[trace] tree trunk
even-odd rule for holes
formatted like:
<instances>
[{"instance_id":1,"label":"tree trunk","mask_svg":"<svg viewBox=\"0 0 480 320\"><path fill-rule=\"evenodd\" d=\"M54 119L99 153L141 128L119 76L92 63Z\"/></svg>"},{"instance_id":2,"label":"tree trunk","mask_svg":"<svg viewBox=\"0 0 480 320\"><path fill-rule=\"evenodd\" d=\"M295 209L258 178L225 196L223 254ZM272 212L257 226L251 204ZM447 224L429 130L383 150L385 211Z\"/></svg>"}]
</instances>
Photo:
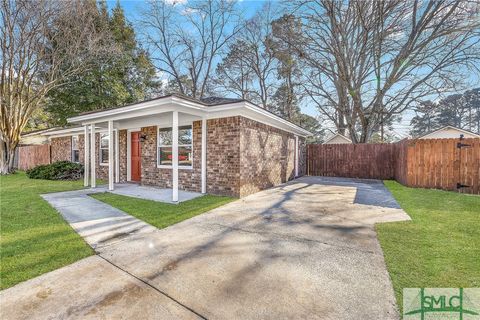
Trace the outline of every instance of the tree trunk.
<instances>
[{"instance_id":1,"label":"tree trunk","mask_svg":"<svg viewBox=\"0 0 480 320\"><path fill-rule=\"evenodd\" d=\"M346 127L344 116L343 114L338 111L337 112L338 116L337 117L338 126L337 130L339 134L344 135L345 135Z\"/></svg>"},{"instance_id":2,"label":"tree trunk","mask_svg":"<svg viewBox=\"0 0 480 320\"><path fill-rule=\"evenodd\" d=\"M363 125L362 123L361 128L360 137L357 142L358 143L367 143L372 133L372 129L371 131L370 128L368 124Z\"/></svg>"},{"instance_id":3,"label":"tree trunk","mask_svg":"<svg viewBox=\"0 0 480 320\"><path fill-rule=\"evenodd\" d=\"M16 143L14 147L10 144L2 140L1 142L0 140L0 174L4 175L15 172L14 171L14 165L15 155Z\"/></svg>"}]
</instances>

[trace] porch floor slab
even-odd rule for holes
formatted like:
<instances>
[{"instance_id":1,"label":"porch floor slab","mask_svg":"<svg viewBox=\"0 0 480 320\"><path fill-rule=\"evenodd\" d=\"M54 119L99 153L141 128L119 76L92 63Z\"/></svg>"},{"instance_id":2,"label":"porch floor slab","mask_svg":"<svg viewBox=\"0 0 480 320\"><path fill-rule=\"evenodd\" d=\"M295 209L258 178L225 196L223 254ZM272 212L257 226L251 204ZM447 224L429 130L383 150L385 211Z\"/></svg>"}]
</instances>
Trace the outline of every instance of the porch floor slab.
<instances>
[{"instance_id":1,"label":"porch floor slab","mask_svg":"<svg viewBox=\"0 0 480 320\"><path fill-rule=\"evenodd\" d=\"M160 188L153 187L149 186L144 186L136 184L130 183L123 183L121 184L115 184L113 191L108 191L108 192L120 195L161 202L172 203L172 189ZM201 193L178 190L178 202L181 202L193 199L202 196Z\"/></svg>"}]
</instances>

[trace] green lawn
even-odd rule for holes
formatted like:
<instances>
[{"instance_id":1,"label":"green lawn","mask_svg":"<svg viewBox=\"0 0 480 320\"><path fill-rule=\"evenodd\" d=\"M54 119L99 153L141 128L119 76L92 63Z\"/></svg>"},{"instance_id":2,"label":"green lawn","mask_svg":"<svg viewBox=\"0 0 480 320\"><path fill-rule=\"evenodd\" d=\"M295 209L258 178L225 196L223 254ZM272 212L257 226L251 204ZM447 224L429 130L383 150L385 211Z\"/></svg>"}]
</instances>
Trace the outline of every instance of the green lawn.
<instances>
[{"instance_id":1,"label":"green lawn","mask_svg":"<svg viewBox=\"0 0 480 320\"><path fill-rule=\"evenodd\" d=\"M93 251L83 240L63 219L60 214L41 198L39 194L79 189L83 188L83 181L53 181L28 179L24 173L20 172L6 176L0 176L0 289L4 289L31 278L66 265L93 254Z\"/></svg>"},{"instance_id":2,"label":"green lawn","mask_svg":"<svg viewBox=\"0 0 480 320\"><path fill-rule=\"evenodd\" d=\"M83 181L53 181L28 179L24 173L21 172L6 176L0 176L0 289L4 289L26 280L69 264L95 253L83 240L63 219L60 214L41 198L39 194L79 189L83 188ZM93 195L95 198L110 204L159 228L163 228L220 206L236 199L233 198L208 195L174 205L105 193Z\"/></svg>"},{"instance_id":3,"label":"green lawn","mask_svg":"<svg viewBox=\"0 0 480 320\"><path fill-rule=\"evenodd\" d=\"M394 288L398 304L402 309L402 288L435 287L480 287L480 196L462 194L437 190L418 189L405 187L394 181L385 181L385 185L390 190L401 206L411 217L413 221L376 224L376 228Z\"/></svg>"},{"instance_id":4,"label":"green lawn","mask_svg":"<svg viewBox=\"0 0 480 320\"><path fill-rule=\"evenodd\" d=\"M92 194L94 198L109 204L160 229L190 218L235 200L236 198L207 195L177 204L173 204L163 203L108 193Z\"/></svg>"}]
</instances>

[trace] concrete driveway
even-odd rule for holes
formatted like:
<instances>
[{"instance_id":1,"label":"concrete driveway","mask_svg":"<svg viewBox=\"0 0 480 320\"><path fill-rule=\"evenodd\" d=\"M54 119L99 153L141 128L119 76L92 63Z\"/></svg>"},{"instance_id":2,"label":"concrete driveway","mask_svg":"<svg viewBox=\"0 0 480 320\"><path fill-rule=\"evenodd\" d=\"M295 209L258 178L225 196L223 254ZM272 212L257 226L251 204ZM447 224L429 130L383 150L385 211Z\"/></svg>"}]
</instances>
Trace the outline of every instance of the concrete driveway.
<instances>
[{"instance_id":1,"label":"concrete driveway","mask_svg":"<svg viewBox=\"0 0 480 320\"><path fill-rule=\"evenodd\" d=\"M0 292L2 318L126 318L187 319L192 318L227 319L399 319L391 285L382 254L374 229L374 223L409 219L380 181L359 180L318 177L304 177L281 186L255 194L204 214L162 230L135 232L111 242L105 241L96 246L97 255Z\"/></svg>"}]
</instances>

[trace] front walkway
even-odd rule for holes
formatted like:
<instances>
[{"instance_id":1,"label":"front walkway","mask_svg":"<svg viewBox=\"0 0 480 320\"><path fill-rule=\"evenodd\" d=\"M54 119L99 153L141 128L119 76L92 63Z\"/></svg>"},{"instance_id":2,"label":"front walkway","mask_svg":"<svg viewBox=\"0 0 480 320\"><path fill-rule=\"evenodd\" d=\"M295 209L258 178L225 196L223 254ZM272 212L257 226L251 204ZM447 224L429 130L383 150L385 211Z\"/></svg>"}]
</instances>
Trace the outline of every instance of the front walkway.
<instances>
[{"instance_id":1,"label":"front walkway","mask_svg":"<svg viewBox=\"0 0 480 320\"><path fill-rule=\"evenodd\" d=\"M399 319L393 291L373 225L378 222L409 220L408 215L400 209L381 182L313 177L305 177L281 186L255 194L167 228L159 230L130 217L138 230L105 242L95 241L97 255L0 292L2 314L6 317L26 318L130 318L134 313L146 319L185 319L198 317L212 319ZM104 211L110 216L104 219L126 217L115 211ZM87 220L96 225L97 220Z\"/></svg>"},{"instance_id":2,"label":"front walkway","mask_svg":"<svg viewBox=\"0 0 480 320\"><path fill-rule=\"evenodd\" d=\"M41 196L53 207L59 211L64 218L85 240L94 249L101 245L112 244L134 233L142 233L151 232L158 229L117 209L107 204L88 196L88 194L105 192L105 188L96 188L94 189L88 189L56 193L45 194Z\"/></svg>"},{"instance_id":3,"label":"front walkway","mask_svg":"<svg viewBox=\"0 0 480 320\"><path fill-rule=\"evenodd\" d=\"M106 186L101 186L97 188L47 194L41 195L49 204L60 212L64 218L87 242L94 249L103 244L111 244L122 239L127 236L134 233L153 232L156 228L117 209L107 204L88 196L90 194L106 192L107 190ZM171 203L171 189L163 189L132 184L117 184L114 191L109 192L121 195L162 202ZM179 191L179 202L186 201L201 196L201 194L192 192Z\"/></svg>"}]
</instances>

